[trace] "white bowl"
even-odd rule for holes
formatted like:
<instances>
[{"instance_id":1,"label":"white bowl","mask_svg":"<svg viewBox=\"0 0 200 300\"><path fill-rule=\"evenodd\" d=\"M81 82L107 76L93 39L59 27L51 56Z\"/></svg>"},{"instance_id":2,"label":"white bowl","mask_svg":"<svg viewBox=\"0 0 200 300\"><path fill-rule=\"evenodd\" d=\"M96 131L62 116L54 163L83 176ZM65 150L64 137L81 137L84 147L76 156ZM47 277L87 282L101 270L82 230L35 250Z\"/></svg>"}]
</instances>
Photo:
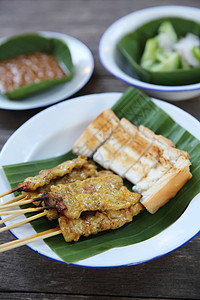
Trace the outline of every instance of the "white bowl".
<instances>
[{"instance_id":1,"label":"white bowl","mask_svg":"<svg viewBox=\"0 0 200 300\"><path fill-rule=\"evenodd\" d=\"M147 83L142 81L123 71L120 67L120 60L119 55L117 49L117 45L120 39L125 35L133 31L137 28L146 23L155 19L165 17L180 17L198 22L199 22L200 18L200 9L198 8L183 6L176 6L161 6L148 8L131 13L121 18L115 22L105 31L100 40L99 47L99 55L101 62L106 69L113 75L129 84L137 87L143 90L151 96L162 99L176 101L180 100L184 100L196 97L200 95L200 82L195 84L186 85L180 86L166 86Z\"/></svg>"}]
</instances>

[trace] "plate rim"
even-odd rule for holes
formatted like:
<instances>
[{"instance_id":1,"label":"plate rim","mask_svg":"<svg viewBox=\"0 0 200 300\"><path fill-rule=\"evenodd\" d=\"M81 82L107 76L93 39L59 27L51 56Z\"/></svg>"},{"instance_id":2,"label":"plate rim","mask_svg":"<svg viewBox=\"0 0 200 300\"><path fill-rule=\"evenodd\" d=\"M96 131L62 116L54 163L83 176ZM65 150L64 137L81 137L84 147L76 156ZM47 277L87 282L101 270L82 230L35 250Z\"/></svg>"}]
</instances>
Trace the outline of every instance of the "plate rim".
<instances>
[{"instance_id":1,"label":"plate rim","mask_svg":"<svg viewBox=\"0 0 200 300\"><path fill-rule=\"evenodd\" d=\"M16 132L23 131L23 126L29 126L33 119L37 121L38 118L42 117L42 114L46 114L51 110L55 110L59 111L59 106L64 106L69 105L66 103L72 103L72 105L76 105L76 103L80 101L84 102L82 98L94 100L95 97L99 98L114 95L115 98L116 96L115 103L123 93L115 93L100 93L81 96L68 100L62 102L54 105L42 111L35 115L18 128L10 137L3 147L0 156L0 163L2 166L2 156L4 155L4 151L6 151L6 147L9 147L9 141L15 138ZM165 255L173 251L187 243L199 233L200 229L198 228L197 232L184 241L176 247L170 250L159 255L157 255L149 259L141 261L133 262L126 263L117 265L118 264L112 265L98 265L87 264L87 260L92 258L92 260L95 259L95 256L101 255L106 252L111 251L119 251L115 249L120 249L130 247L134 245L122 247L113 248L104 252L94 256L87 259L82 260L71 264L74 265L88 267L102 268L109 267L129 266L134 265L140 264L157 258ZM160 104L161 106L174 108L177 111L182 113L188 117L195 122L195 126L200 124L196 123L197 119L192 116L188 113L172 104L166 102L158 99L152 99L157 105ZM40 254L49 258L67 264L63 260L58 257L59 259L53 258L49 255L42 253L28 245L25 245L32 250ZM175 223L179 220L181 221L184 214L188 212L188 208L192 205L189 205L185 212L181 216ZM167 231L173 224L167 228L160 233ZM19 238L15 234L11 231L12 234L17 238ZM192 203L196 197L190 202ZM154 237L150 239L149 240L153 239Z\"/></svg>"},{"instance_id":2,"label":"plate rim","mask_svg":"<svg viewBox=\"0 0 200 300\"><path fill-rule=\"evenodd\" d=\"M80 90L87 84L91 77L93 73L94 69L94 58L92 52L88 46L79 39L67 34L59 32L49 31L45 31L35 31L35 33L40 34L45 37L52 37L59 38L65 42L67 39L69 43L78 43L84 50L87 54L87 59L90 66L90 69L88 73L84 73L84 80L78 85L68 92L56 99L53 99L48 102L39 104L39 99L38 99L36 104L29 104L29 97L18 101L18 100L13 101L8 99L0 94L0 105L0 109L13 110L28 110L32 109L45 107L59 102L65 100L69 99L71 97ZM0 37L0 45L10 38L16 35L20 35L25 33L19 33L21 34L9 35ZM71 83L75 79L80 75L78 74L74 74L73 78L68 82L62 84L63 86ZM72 58L73 56L73 51L72 47L68 45ZM36 94L30 97L30 100L34 102L31 98L35 96L39 98L40 92ZM41 101L44 94L49 90L41 91ZM51 87L52 91L56 87ZM23 101L27 101L24 105ZM2 99L4 103L1 103Z\"/></svg>"},{"instance_id":3,"label":"plate rim","mask_svg":"<svg viewBox=\"0 0 200 300\"><path fill-rule=\"evenodd\" d=\"M103 47L107 42L109 38L110 31L112 32L115 28L126 20L138 15L143 14L147 14L152 11L156 12L158 14L161 12L165 13L167 9L176 14L180 17L179 11L186 11L190 10L190 12L196 12L199 10L200 14L200 8L181 5L166 5L162 6L155 6L137 10L127 14L121 17L108 26L100 38L99 43L98 50L99 56L101 63L105 68L109 72L118 79L123 81L129 84L146 90L158 92L165 92L174 93L196 91L200 90L200 83L186 85L173 87L174 86L168 86L152 84L139 80L130 76L121 70L115 62L113 58L114 63L118 70L117 72L113 69L112 65L108 65L106 56L110 51L114 51L115 49L111 47L116 47L116 44L120 37L124 35L118 35L118 40L115 40L115 44L110 47L108 52L104 51ZM130 29L123 33L125 34L132 31ZM188 15L188 19L194 20L189 16ZM113 52L111 57L114 57ZM145 23L141 23L139 26ZM177 13L178 10L178 15Z\"/></svg>"}]
</instances>

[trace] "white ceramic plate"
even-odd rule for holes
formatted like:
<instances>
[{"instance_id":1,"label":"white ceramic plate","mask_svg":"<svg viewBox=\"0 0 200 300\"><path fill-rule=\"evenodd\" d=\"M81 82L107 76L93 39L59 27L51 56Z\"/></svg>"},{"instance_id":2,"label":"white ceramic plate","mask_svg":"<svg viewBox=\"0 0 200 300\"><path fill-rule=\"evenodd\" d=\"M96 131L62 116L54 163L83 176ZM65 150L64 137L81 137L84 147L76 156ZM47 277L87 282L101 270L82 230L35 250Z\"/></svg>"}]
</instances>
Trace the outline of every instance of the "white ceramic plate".
<instances>
[{"instance_id":1,"label":"white ceramic plate","mask_svg":"<svg viewBox=\"0 0 200 300\"><path fill-rule=\"evenodd\" d=\"M124 69L125 64L121 59L117 49L117 45L120 39L125 35L135 30L135 29L152 20L164 17L180 17L193 20L194 21L199 22L200 18L200 10L199 8L183 6L160 6L156 7L151 7L133 12L117 20L105 31L100 40L99 47L99 56L102 64L108 71L116 77L132 85L145 90L145 92L152 96L157 98L171 100L175 101L180 100L185 100L200 95L200 83L182 86L167 86L151 84L141 81L134 75L132 70L129 68Z\"/></svg>"},{"instance_id":2,"label":"white ceramic plate","mask_svg":"<svg viewBox=\"0 0 200 300\"><path fill-rule=\"evenodd\" d=\"M62 102L44 110L33 117L20 127L9 139L3 148L0 154L0 166L5 165L52 157L65 153L72 148L73 144L90 122L106 108L110 107L118 100L121 95L120 93L103 93L84 96ZM198 233L200 229L199 217L200 205L200 195L197 195L191 202L187 209L175 223L154 237L138 244L112 249L98 255L77 262L76 265L95 267L106 267L126 265L132 265L142 263L163 255L179 247L188 241ZM192 116L180 109L168 103L158 100L154 100L157 105L163 109L175 120L195 136L200 139L200 123ZM63 261L42 241L30 243L29 247L43 255L56 260ZM29 236L35 232L31 226L28 224L11 231L18 238ZM0 191L3 192L11 189L1 168L0 170ZM18 220L24 219L22 215Z\"/></svg>"},{"instance_id":3,"label":"white ceramic plate","mask_svg":"<svg viewBox=\"0 0 200 300\"><path fill-rule=\"evenodd\" d=\"M21 100L10 100L0 94L0 108L4 109L15 110L20 110L31 109L45 106L50 105L57 102L65 99L71 96L77 92L87 83L91 76L93 72L94 66L94 61L93 56L91 52L87 46L77 39L73 37L61 33L51 32L42 31L38 33L45 37L50 38L52 37L60 39L65 42L66 42L70 50L74 67L74 76L69 82L61 84ZM8 37L0 38L0 44L4 42Z\"/></svg>"}]
</instances>

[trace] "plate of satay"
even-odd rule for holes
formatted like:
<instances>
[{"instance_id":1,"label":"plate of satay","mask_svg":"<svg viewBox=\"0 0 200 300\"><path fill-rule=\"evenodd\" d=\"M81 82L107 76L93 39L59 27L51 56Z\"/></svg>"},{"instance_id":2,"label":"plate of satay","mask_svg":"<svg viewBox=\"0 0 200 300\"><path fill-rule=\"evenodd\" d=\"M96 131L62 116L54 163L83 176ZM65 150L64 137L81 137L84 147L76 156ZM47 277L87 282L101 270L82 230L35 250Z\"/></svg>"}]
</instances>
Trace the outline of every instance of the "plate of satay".
<instances>
[{"instance_id":1,"label":"plate of satay","mask_svg":"<svg viewBox=\"0 0 200 300\"><path fill-rule=\"evenodd\" d=\"M33 33L23 33L18 35L2 37L0 39L0 66L1 70L0 91L0 108L12 110L21 110L30 109L47 106L70 97L81 89L89 80L93 72L94 66L94 61L93 56L89 48L79 40L71 36L62 33L43 31Z\"/></svg>"},{"instance_id":2,"label":"plate of satay","mask_svg":"<svg viewBox=\"0 0 200 300\"><path fill-rule=\"evenodd\" d=\"M199 218L200 199L199 192L199 173L198 156L200 144L199 123L195 118L174 105L155 99L151 99L136 88L131 87L124 93L103 93L83 96L57 104L40 112L25 123L11 136L0 153L1 177L0 186L1 196L0 215L5 226L0 231L10 230L17 240L0 245L0 252L13 251L17 247L26 245L36 252L60 262L71 263L81 266L96 267L110 267L140 264L167 254L183 245L198 234L200 229Z\"/></svg>"}]
</instances>

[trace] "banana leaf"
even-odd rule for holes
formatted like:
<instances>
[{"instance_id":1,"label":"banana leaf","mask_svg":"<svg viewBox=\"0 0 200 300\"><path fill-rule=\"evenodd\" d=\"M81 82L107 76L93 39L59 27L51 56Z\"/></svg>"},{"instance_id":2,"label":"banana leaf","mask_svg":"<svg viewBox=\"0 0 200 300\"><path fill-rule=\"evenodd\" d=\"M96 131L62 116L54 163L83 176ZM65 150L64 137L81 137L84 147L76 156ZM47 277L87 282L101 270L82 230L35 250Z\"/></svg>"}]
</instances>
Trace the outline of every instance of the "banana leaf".
<instances>
[{"instance_id":1,"label":"banana leaf","mask_svg":"<svg viewBox=\"0 0 200 300\"><path fill-rule=\"evenodd\" d=\"M169 21L173 26L177 34L178 38L184 37L188 33L192 33L200 37L200 23L195 22L190 20L179 18L166 17L151 21L145 24L138 28L134 31L123 36L118 43L117 48L119 64L120 67L126 74L129 67L130 67L129 75L133 77L137 77L141 80L149 83L161 85L172 86L191 84L199 83L200 73L200 67L197 67L189 69L179 69L171 71L159 72L148 71L140 66L140 62L145 46L147 40L156 36L157 35L159 26L165 21Z\"/></svg>"},{"instance_id":2,"label":"banana leaf","mask_svg":"<svg viewBox=\"0 0 200 300\"><path fill-rule=\"evenodd\" d=\"M82 238L77 242L66 243L61 235L44 240L50 248L54 251L67 263L71 263L98 254L111 248L129 245L141 242L158 234L178 219L194 196L200 191L200 165L199 161L200 145L200 141L198 140L178 124L166 113L151 101L151 99L138 89L130 87L112 108L119 118L125 117L137 126L143 124L151 129L158 134L162 134L172 140L179 149L183 149L189 153L192 165L191 170L193 176L175 197L153 215L145 211L136 216L133 221L116 230L104 232L86 238ZM68 159L76 157L71 151L63 155L55 158L4 166L3 169L12 188L17 186L18 183L23 181L26 177L36 175L42 169L50 168ZM39 232L55 227L58 223L48 221L44 217L31 223L35 230ZM130 182L124 181L125 185L129 188L131 187Z\"/></svg>"},{"instance_id":3,"label":"banana leaf","mask_svg":"<svg viewBox=\"0 0 200 300\"><path fill-rule=\"evenodd\" d=\"M73 64L70 51L66 43L59 39L55 38L46 38L38 34L34 33L30 33L28 34L24 34L12 37L0 45L0 62L6 59L12 58L22 54L26 54L30 53L41 52L53 55L57 60L63 69L66 75L62 78L45 80L35 83L27 84L11 91L3 93L4 96L11 100L17 100L22 99L33 94L49 88L54 86L58 84L64 83L70 81L73 76Z\"/></svg>"}]
</instances>

